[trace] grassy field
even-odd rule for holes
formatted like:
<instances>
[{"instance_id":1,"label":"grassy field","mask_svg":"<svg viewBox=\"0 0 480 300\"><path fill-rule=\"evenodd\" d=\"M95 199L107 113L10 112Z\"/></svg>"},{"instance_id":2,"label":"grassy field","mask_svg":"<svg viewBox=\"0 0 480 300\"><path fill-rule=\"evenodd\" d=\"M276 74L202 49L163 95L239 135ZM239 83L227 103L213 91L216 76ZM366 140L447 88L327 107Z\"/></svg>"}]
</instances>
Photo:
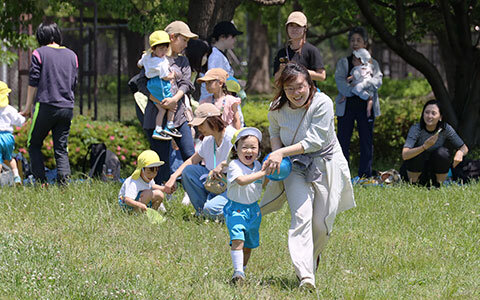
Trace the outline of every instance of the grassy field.
<instances>
[{"instance_id":1,"label":"grassy field","mask_svg":"<svg viewBox=\"0 0 480 300\"><path fill-rule=\"evenodd\" d=\"M253 252L247 271L247 282L238 288L229 284L232 269L229 254L228 235L224 224L206 221L193 217L193 208L180 205L183 191L178 191L167 205L167 221L160 225L151 225L144 215L128 214L121 211L116 202L119 185L96 182L72 184L64 189L53 186L47 189L29 187L0 188L0 299L314 299L480 299L480 254L479 239L480 207L479 202L480 184L465 186L453 186L430 190L411 186L354 188L358 207L337 216L333 234L325 251L317 275L317 290L313 292L300 291L289 256L286 238L290 217L286 206L282 211L264 217L261 229L261 246Z\"/></svg>"}]
</instances>

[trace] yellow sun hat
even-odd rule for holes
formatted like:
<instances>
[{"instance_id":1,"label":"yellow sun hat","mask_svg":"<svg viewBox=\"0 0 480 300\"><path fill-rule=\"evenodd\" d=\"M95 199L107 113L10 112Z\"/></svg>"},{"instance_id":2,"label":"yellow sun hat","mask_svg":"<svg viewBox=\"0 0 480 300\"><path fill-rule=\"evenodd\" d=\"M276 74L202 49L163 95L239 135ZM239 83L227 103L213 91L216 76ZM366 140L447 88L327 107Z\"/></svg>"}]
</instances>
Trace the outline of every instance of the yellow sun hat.
<instances>
[{"instance_id":1,"label":"yellow sun hat","mask_svg":"<svg viewBox=\"0 0 480 300\"><path fill-rule=\"evenodd\" d=\"M158 31L154 31L149 37L149 41L150 47L153 47L157 45L162 44L170 43L170 37L167 32L160 30L156 30Z\"/></svg>"},{"instance_id":2,"label":"yellow sun hat","mask_svg":"<svg viewBox=\"0 0 480 300\"><path fill-rule=\"evenodd\" d=\"M1 81L0 82L0 108L6 107L9 104L8 95L11 91L11 90L5 82Z\"/></svg>"},{"instance_id":3,"label":"yellow sun hat","mask_svg":"<svg viewBox=\"0 0 480 300\"><path fill-rule=\"evenodd\" d=\"M136 180L140 177L141 171L143 168L148 167L153 167L162 166L165 162L161 161L158 155L155 151L149 150L144 150L138 157L136 170L131 175L132 179Z\"/></svg>"}]
</instances>

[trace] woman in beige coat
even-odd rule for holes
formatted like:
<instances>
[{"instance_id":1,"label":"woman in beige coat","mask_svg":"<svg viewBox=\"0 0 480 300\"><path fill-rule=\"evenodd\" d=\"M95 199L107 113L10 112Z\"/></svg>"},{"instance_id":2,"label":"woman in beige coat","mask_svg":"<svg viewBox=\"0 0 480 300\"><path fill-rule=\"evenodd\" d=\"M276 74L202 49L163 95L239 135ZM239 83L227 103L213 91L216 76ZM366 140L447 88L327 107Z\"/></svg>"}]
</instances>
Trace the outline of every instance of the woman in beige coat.
<instances>
[{"instance_id":1,"label":"woman in beige coat","mask_svg":"<svg viewBox=\"0 0 480 300\"><path fill-rule=\"evenodd\" d=\"M355 206L349 168L335 134L333 104L331 99L323 93L317 91L306 68L296 63L287 63L277 82L278 94L271 106L268 116L270 124L269 131L273 151L264 163L263 167L269 175L279 168L280 163L284 157L289 156L294 164L291 174L283 181L284 193L289 204L291 215L291 224L288 234L288 244L291 257L301 288L315 288L315 271L318 265L321 253L325 246L332 228L336 214ZM282 182L270 182L260 205L264 215L281 207L282 197L275 191L282 192Z\"/></svg>"}]
</instances>

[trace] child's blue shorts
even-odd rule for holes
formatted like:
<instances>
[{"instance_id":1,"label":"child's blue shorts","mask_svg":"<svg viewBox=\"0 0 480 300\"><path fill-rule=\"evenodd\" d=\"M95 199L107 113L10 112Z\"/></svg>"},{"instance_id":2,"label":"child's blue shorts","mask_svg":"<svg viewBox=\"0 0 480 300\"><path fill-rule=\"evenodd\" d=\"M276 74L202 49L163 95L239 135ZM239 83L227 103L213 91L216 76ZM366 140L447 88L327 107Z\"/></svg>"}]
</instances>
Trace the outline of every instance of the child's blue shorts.
<instances>
[{"instance_id":1,"label":"child's blue shorts","mask_svg":"<svg viewBox=\"0 0 480 300\"><path fill-rule=\"evenodd\" d=\"M7 131L3 131L1 132L0 133L0 162L2 162L5 160L9 161L12 160L12 155L14 148L15 144L14 137L12 133Z\"/></svg>"},{"instance_id":2,"label":"child's blue shorts","mask_svg":"<svg viewBox=\"0 0 480 300\"><path fill-rule=\"evenodd\" d=\"M118 202L120 207L125 210L133 210L133 207L130 206L125 203L124 200L119 197ZM139 201L141 194L144 191L140 191L137 195L135 199L135 201ZM152 207L152 202L150 201L146 206L150 208Z\"/></svg>"},{"instance_id":3,"label":"child's blue shorts","mask_svg":"<svg viewBox=\"0 0 480 300\"><path fill-rule=\"evenodd\" d=\"M232 240L240 240L244 241L244 247L249 248L255 248L259 246L259 229L262 217L259 206L257 202L248 205L228 200L228 201L223 210L227 227L230 235L230 245Z\"/></svg>"}]
</instances>

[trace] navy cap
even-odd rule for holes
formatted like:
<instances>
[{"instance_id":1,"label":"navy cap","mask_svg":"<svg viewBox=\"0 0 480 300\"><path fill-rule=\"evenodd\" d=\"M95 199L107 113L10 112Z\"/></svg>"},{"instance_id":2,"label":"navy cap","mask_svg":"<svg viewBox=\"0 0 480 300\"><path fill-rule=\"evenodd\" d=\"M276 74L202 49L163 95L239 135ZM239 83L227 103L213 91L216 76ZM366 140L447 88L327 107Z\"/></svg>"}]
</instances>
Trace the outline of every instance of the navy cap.
<instances>
[{"instance_id":1,"label":"navy cap","mask_svg":"<svg viewBox=\"0 0 480 300\"><path fill-rule=\"evenodd\" d=\"M216 24L213 31L212 36L213 37L217 39L222 35L230 35L234 36L239 35L244 33L240 31L239 31L232 22L227 21L223 21Z\"/></svg>"}]
</instances>

